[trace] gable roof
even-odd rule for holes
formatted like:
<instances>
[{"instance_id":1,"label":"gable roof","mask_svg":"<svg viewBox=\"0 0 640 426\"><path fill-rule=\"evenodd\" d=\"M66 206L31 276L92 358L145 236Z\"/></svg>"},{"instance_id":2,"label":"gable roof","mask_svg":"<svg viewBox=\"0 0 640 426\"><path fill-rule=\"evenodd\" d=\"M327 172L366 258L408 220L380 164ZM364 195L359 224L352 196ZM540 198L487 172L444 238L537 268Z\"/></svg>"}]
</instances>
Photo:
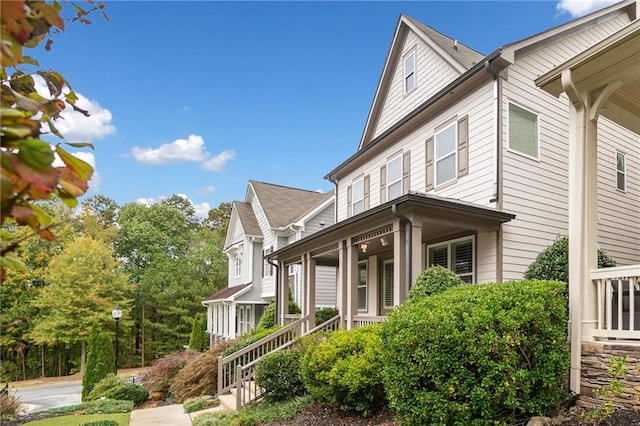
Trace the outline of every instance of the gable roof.
<instances>
[{"instance_id":1,"label":"gable roof","mask_svg":"<svg viewBox=\"0 0 640 426\"><path fill-rule=\"evenodd\" d=\"M332 193L323 193L251 180L249 184L257 198L271 228L281 228L285 227L325 200Z\"/></svg>"},{"instance_id":2,"label":"gable roof","mask_svg":"<svg viewBox=\"0 0 640 426\"><path fill-rule=\"evenodd\" d=\"M262 232L258 223L251 205L247 202L233 201L233 207L235 208L242 226L245 234L249 236L262 236Z\"/></svg>"},{"instance_id":3,"label":"gable roof","mask_svg":"<svg viewBox=\"0 0 640 426\"><path fill-rule=\"evenodd\" d=\"M248 289L248 287L252 285L249 283L235 286L227 287L223 289L212 295L202 302L204 303L208 302L225 300L231 297L234 298L246 292L242 290Z\"/></svg>"}]
</instances>

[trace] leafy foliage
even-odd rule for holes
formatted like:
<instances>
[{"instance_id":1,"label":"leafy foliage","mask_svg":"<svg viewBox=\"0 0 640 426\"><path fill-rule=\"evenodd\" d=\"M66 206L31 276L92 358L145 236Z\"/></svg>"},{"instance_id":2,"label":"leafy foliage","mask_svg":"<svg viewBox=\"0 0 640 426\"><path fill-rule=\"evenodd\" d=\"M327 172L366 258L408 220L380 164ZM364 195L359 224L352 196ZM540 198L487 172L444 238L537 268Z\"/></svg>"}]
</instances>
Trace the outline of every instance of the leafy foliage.
<instances>
[{"instance_id":1,"label":"leafy foliage","mask_svg":"<svg viewBox=\"0 0 640 426\"><path fill-rule=\"evenodd\" d=\"M149 369L143 376L141 380L142 385L150 391L155 391L160 390L164 391L168 390L174 378L183 367L191 360L199 356L199 352L191 350L184 350L179 352L175 352L165 356L155 361Z\"/></svg>"},{"instance_id":2,"label":"leafy foliage","mask_svg":"<svg viewBox=\"0 0 640 426\"><path fill-rule=\"evenodd\" d=\"M209 338L206 330L207 322L206 315L203 313L198 313L193 321L193 325L191 335L189 341L189 348L195 350L202 351L206 349L209 345Z\"/></svg>"},{"instance_id":3,"label":"leafy foliage","mask_svg":"<svg viewBox=\"0 0 640 426\"><path fill-rule=\"evenodd\" d=\"M302 358L300 371L304 383L310 394L322 401L339 404L344 410L353 410L367 414L375 411L385 404L385 397L381 371L382 367L380 331L381 327L377 324L348 330L339 330L327 333L326 342L321 342L314 346L310 346Z\"/></svg>"},{"instance_id":4,"label":"leafy foliage","mask_svg":"<svg viewBox=\"0 0 640 426\"><path fill-rule=\"evenodd\" d=\"M439 265L435 265L428 268L420 274L411 288L408 295L408 301L413 302L432 295L440 293L452 287L466 284L462 279L461 279L451 270Z\"/></svg>"},{"instance_id":5,"label":"leafy foliage","mask_svg":"<svg viewBox=\"0 0 640 426\"><path fill-rule=\"evenodd\" d=\"M93 388L85 398L82 399L85 401L91 401L96 400L103 396L110 390L126 383L126 378L112 373L109 373L103 378L94 385Z\"/></svg>"},{"instance_id":6,"label":"leafy foliage","mask_svg":"<svg viewBox=\"0 0 640 426\"><path fill-rule=\"evenodd\" d=\"M334 308L325 308L323 309L319 309L315 311L315 321L316 325L318 325L322 324L327 321L339 314L338 310Z\"/></svg>"},{"instance_id":7,"label":"leafy foliage","mask_svg":"<svg viewBox=\"0 0 640 426\"><path fill-rule=\"evenodd\" d=\"M592 391L596 402L594 408L587 413L587 417L592 421L594 425L599 425L603 421L611 416L615 412L615 408L613 398L621 396L625 390L623 384L619 381L627 372L625 365L627 359L627 355L618 357L612 356L609 359L609 366L608 371L612 378L608 384Z\"/></svg>"},{"instance_id":8,"label":"leafy foliage","mask_svg":"<svg viewBox=\"0 0 640 426\"><path fill-rule=\"evenodd\" d=\"M118 400L132 401L135 405L139 405L148 400L149 396L148 390L142 385L135 383L127 383L115 387L105 392L104 396L109 399Z\"/></svg>"},{"instance_id":9,"label":"leafy foliage","mask_svg":"<svg viewBox=\"0 0 640 426\"><path fill-rule=\"evenodd\" d=\"M104 399L105 400L97 400L69 406L55 408L43 411L50 414L65 414L74 413L80 411L84 414L110 414L131 412L134 406L133 402L129 401Z\"/></svg>"},{"instance_id":10,"label":"leafy foliage","mask_svg":"<svg viewBox=\"0 0 640 426\"><path fill-rule=\"evenodd\" d=\"M266 356L259 360L256 367L255 380L257 384L265 389L265 398L269 401L281 401L305 394L305 388L300 375L300 362L301 354L299 350L295 349L289 349L275 352Z\"/></svg>"},{"instance_id":11,"label":"leafy foliage","mask_svg":"<svg viewBox=\"0 0 640 426\"><path fill-rule=\"evenodd\" d=\"M82 423L81 426L119 426L118 422L114 420L104 419L106 420L99 420L91 421L86 423Z\"/></svg>"},{"instance_id":12,"label":"leafy foliage","mask_svg":"<svg viewBox=\"0 0 640 426\"><path fill-rule=\"evenodd\" d=\"M215 398L201 396L197 396L188 399L184 401L183 405L185 413L190 413L200 411L205 409L211 407L219 405L219 400Z\"/></svg>"},{"instance_id":13,"label":"leafy foliage","mask_svg":"<svg viewBox=\"0 0 640 426\"><path fill-rule=\"evenodd\" d=\"M82 382L82 400L86 401L88 396L96 384L113 372L115 368L115 352L110 337L96 326L94 326L91 331L88 342L89 348L87 358L87 362Z\"/></svg>"},{"instance_id":14,"label":"leafy foliage","mask_svg":"<svg viewBox=\"0 0 640 426\"><path fill-rule=\"evenodd\" d=\"M239 411L235 411L225 410L212 413L207 413L197 416L193 422L193 426L236 426L263 425L275 422L282 422L294 418L296 414L309 407L313 404L313 400L309 396L304 396L282 402L274 403L266 401L258 401L244 407Z\"/></svg>"},{"instance_id":15,"label":"leafy foliage","mask_svg":"<svg viewBox=\"0 0 640 426\"><path fill-rule=\"evenodd\" d=\"M28 0L3 3L2 14L0 56L1 68L0 73L2 93L0 104L2 135L0 149L1 172L0 177L0 282L4 280L4 268L24 269L24 265L13 253L26 238L36 235L50 242L55 238L51 230L54 225L50 216L35 203L56 197L70 207L77 206L77 199L87 191L89 181L93 174L92 166L68 152L59 143L54 145L41 138L49 132L62 140L63 136L56 128L54 122L61 118L60 114L68 107L87 116L90 114L76 105L77 97L69 82L57 71L41 69L37 60L24 54L23 49L37 49L46 38L45 50L50 50L53 42L52 34L59 33L65 29L65 20L61 17L62 5L57 2L49 3L42 1ZM88 11L74 4L76 15L70 20L88 24L87 16L94 11L103 9L105 4L97 3ZM44 82L49 93L45 96L36 90L36 75ZM33 233L22 237L17 237L15 225L29 227ZM94 147L87 143L66 143L73 148ZM53 166L56 155L63 162L62 166Z\"/></svg>"},{"instance_id":16,"label":"leafy foliage","mask_svg":"<svg viewBox=\"0 0 640 426\"><path fill-rule=\"evenodd\" d=\"M248 333L244 335L239 339L232 341L232 346L231 346L224 350L222 356L227 356L244 348L252 344L274 332L281 328L281 326L275 326L271 328L265 329L257 328Z\"/></svg>"},{"instance_id":17,"label":"leafy foliage","mask_svg":"<svg viewBox=\"0 0 640 426\"><path fill-rule=\"evenodd\" d=\"M568 283L569 241L567 237L558 236L553 243L541 252L527 269L524 276L525 279L554 280ZM598 248L598 268L612 267L616 266L616 261L610 257L602 250Z\"/></svg>"},{"instance_id":18,"label":"leafy foliage","mask_svg":"<svg viewBox=\"0 0 640 426\"><path fill-rule=\"evenodd\" d=\"M264 311L255 329L258 330L271 329L277 325L276 316L276 307L275 302L271 302ZM288 302L288 314L301 314L301 309L295 302L291 293L289 291Z\"/></svg>"},{"instance_id":19,"label":"leafy foliage","mask_svg":"<svg viewBox=\"0 0 640 426\"><path fill-rule=\"evenodd\" d=\"M21 405L20 398L16 396L13 392L6 392L4 391L0 393L0 424L10 421L14 420L16 418Z\"/></svg>"},{"instance_id":20,"label":"leafy foliage","mask_svg":"<svg viewBox=\"0 0 640 426\"><path fill-rule=\"evenodd\" d=\"M569 360L565 336L567 312L564 296L567 285L559 282L537 281L522 281L454 287L444 292L401 306L390 314L382 329L382 340L385 386L390 405L402 422L409 424L487 424L493 422L515 423L519 418L550 413L564 396L562 383L567 372Z\"/></svg>"}]
</instances>

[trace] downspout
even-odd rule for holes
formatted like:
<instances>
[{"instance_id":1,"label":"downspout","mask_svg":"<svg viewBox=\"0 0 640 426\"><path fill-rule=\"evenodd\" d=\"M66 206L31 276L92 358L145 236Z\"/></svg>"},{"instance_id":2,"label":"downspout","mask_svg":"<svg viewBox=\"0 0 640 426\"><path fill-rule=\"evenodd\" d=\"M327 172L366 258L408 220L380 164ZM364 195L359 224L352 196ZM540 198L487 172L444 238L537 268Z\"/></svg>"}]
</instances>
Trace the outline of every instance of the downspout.
<instances>
[{"instance_id":1,"label":"downspout","mask_svg":"<svg viewBox=\"0 0 640 426\"><path fill-rule=\"evenodd\" d=\"M267 262L272 266L274 266L275 270L275 323L278 324L280 316L280 311L282 308L280 305L280 278L279 280L280 274L280 268L278 264L273 262L270 258L267 257Z\"/></svg>"},{"instance_id":2,"label":"downspout","mask_svg":"<svg viewBox=\"0 0 640 426\"><path fill-rule=\"evenodd\" d=\"M405 222L405 248L406 252L405 261L405 280L407 292L411 289L411 276L412 254L412 223L410 219L404 215L398 212L397 204L392 204L392 214L400 220Z\"/></svg>"},{"instance_id":3,"label":"downspout","mask_svg":"<svg viewBox=\"0 0 640 426\"><path fill-rule=\"evenodd\" d=\"M335 197L334 206L334 223L338 223L338 181L334 179L330 179L330 181L334 184L335 188L334 199Z\"/></svg>"}]
</instances>

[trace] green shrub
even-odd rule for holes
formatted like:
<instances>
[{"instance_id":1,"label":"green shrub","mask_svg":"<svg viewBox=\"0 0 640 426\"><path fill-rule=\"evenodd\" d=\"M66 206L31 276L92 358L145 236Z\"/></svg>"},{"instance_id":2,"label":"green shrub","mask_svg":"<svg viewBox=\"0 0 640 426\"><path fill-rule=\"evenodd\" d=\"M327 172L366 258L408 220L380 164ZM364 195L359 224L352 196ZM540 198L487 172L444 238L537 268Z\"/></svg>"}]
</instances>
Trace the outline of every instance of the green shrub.
<instances>
[{"instance_id":1,"label":"green shrub","mask_svg":"<svg viewBox=\"0 0 640 426\"><path fill-rule=\"evenodd\" d=\"M103 396L108 391L114 388L126 383L127 379L122 376L118 376L112 373L110 373L97 383L85 399L85 401L91 401L96 400Z\"/></svg>"},{"instance_id":2,"label":"green shrub","mask_svg":"<svg viewBox=\"0 0 640 426\"><path fill-rule=\"evenodd\" d=\"M190 398L184 401L183 406L185 413L190 413L203 410L207 405L207 400L202 396Z\"/></svg>"},{"instance_id":3,"label":"green shrub","mask_svg":"<svg viewBox=\"0 0 640 426\"><path fill-rule=\"evenodd\" d=\"M279 326L275 326L268 329L259 329L257 328L250 332L244 335L236 341L222 353L222 356L227 356L244 348L276 331L282 327Z\"/></svg>"},{"instance_id":4,"label":"green shrub","mask_svg":"<svg viewBox=\"0 0 640 426\"><path fill-rule=\"evenodd\" d=\"M54 415L69 414L81 411L85 414L111 414L132 412L135 404L131 401L105 399L103 400L97 400L69 406L55 408L43 411L43 413Z\"/></svg>"},{"instance_id":5,"label":"green shrub","mask_svg":"<svg viewBox=\"0 0 640 426\"><path fill-rule=\"evenodd\" d=\"M190 337L189 344L189 348L194 350L201 351L201 352L209 348L209 338L208 334L206 330L207 324L207 319L205 313L198 313L195 317L192 326L192 331Z\"/></svg>"},{"instance_id":6,"label":"green shrub","mask_svg":"<svg viewBox=\"0 0 640 426\"><path fill-rule=\"evenodd\" d=\"M119 426L118 422L114 420L95 420L97 421L85 422L87 423L82 423L81 426Z\"/></svg>"},{"instance_id":7,"label":"green shrub","mask_svg":"<svg viewBox=\"0 0 640 426\"><path fill-rule=\"evenodd\" d=\"M320 309L315 311L315 324L318 325L322 324L327 321L339 314L338 310L334 308L323 308L325 309Z\"/></svg>"},{"instance_id":8,"label":"green shrub","mask_svg":"<svg viewBox=\"0 0 640 426\"><path fill-rule=\"evenodd\" d=\"M129 384L120 385L105 392L104 396L109 399L118 400L132 401L136 406L148 400L149 396L148 390L143 385L132 383L127 383Z\"/></svg>"},{"instance_id":9,"label":"green shrub","mask_svg":"<svg viewBox=\"0 0 640 426\"><path fill-rule=\"evenodd\" d=\"M276 316L276 307L275 302L271 302L264 311L257 325L255 330L259 330L270 329L277 325ZM300 314L301 312L299 307L293 299L291 292L289 292L288 299L288 314Z\"/></svg>"},{"instance_id":10,"label":"green shrub","mask_svg":"<svg viewBox=\"0 0 640 426\"><path fill-rule=\"evenodd\" d=\"M462 279L457 276L454 272L440 265L436 265L428 268L420 274L411 288L408 294L408 301L411 302L436 294L440 293L450 288L466 284Z\"/></svg>"},{"instance_id":11,"label":"green shrub","mask_svg":"<svg viewBox=\"0 0 640 426\"><path fill-rule=\"evenodd\" d=\"M568 282L568 260L569 242L568 238L559 236L554 242L540 253L527 269L524 276L525 279L551 280ZM598 248L598 268L612 267L616 266L616 261L610 257L603 251Z\"/></svg>"},{"instance_id":12,"label":"green shrub","mask_svg":"<svg viewBox=\"0 0 640 426\"><path fill-rule=\"evenodd\" d=\"M376 410L385 404L385 400L382 376L380 325L376 324L347 331L341 330L327 333L326 340L308 348L301 361L301 373L303 381L308 391L315 397L322 401L339 404L342 409L359 411L366 415Z\"/></svg>"},{"instance_id":13,"label":"green shrub","mask_svg":"<svg viewBox=\"0 0 640 426\"><path fill-rule=\"evenodd\" d=\"M493 422L513 423L531 415L545 415L555 408L564 396L563 381L567 373L569 360L566 342L567 312L563 297L567 284L553 281L522 281L504 283L460 286L413 303L403 305L390 314L382 329L383 369L385 388L389 402L399 421L409 424L487 424Z\"/></svg>"},{"instance_id":14,"label":"green shrub","mask_svg":"<svg viewBox=\"0 0 640 426\"><path fill-rule=\"evenodd\" d=\"M304 394L305 388L300 375L300 351L296 349L289 349L271 353L257 362L255 378L256 384L264 388L266 400L273 402L278 401L283 401Z\"/></svg>"},{"instance_id":15,"label":"green shrub","mask_svg":"<svg viewBox=\"0 0 640 426\"><path fill-rule=\"evenodd\" d=\"M113 344L110 335L101 331L96 325L91 329L88 341L88 350L85 371L82 380L82 399L84 402L97 383L109 374L115 373L115 353Z\"/></svg>"}]
</instances>

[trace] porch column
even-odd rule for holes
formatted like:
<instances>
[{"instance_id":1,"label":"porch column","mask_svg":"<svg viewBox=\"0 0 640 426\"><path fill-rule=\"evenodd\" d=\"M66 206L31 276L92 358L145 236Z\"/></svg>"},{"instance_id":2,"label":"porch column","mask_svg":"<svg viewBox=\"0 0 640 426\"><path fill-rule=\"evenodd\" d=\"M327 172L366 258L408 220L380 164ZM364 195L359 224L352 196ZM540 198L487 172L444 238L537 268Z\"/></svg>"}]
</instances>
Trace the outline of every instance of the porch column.
<instances>
[{"instance_id":1,"label":"porch column","mask_svg":"<svg viewBox=\"0 0 640 426\"><path fill-rule=\"evenodd\" d=\"M578 91L573 83L570 69L562 72L563 88L571 100L569 122L569 297L569 306L571 338L571 356L570 387L573 392L580 393L581 370L581 352L582 340L591 340L597 323L596 290L590 278L590 270L597 268L597 121L599 113L588 93Z\"/></svg>"},{"instance_id":2,"label":"porch column","mask_svg":"<svg viewBox=\"0 0 640 426\"><path fill-rule=\"evenodd\" d=\"M231 301L231 305L229 307L229 319L228 323L229 327L229 338L234 340L237 336L236 317L236 303Z\"/></svg>"},{"instance_id":3,"label":"porch column","mask_svg":"<svg viewBox=\"0 0 640 426\"><path fill-rule=\"evenodd\" d=\"M394 266L393 264L394 276L393 280L394 286L394 306L399 306L406 298L408 289L406 285L406 270L405 265L407 255L406 250L405 240L408 236L404 230L404 224L399 220L395 220L393 224L394 246Z\"/></svg>"},{"instance_id":4,"label":"porch column","mask_svg":"<svg viewBox=\"0 0 640 426\"><path fill-rule=\"evenodd\" d=\"M347 316L347 290L348 286L347 263L348 265L347 256L347 250L345 241L344 240L339 243L337 279L337 307L341 316L342 327L346 329L346 325L345 321Z\"/></svg>"},{"instance_id":5,"label":"porch column","mask_svg":"<svg viewBox=\"0 0 640 426\"><path fill-rule=\"evenodd\" d=\"M410 282L412 286L425 268L425 255L422 250L422 239L423 223L422 218L418 218L414 217L412 220L412 234L411 273L411 278Z\"/></svg>"},{"instance_id":6,"label":"porch column","mask_svg":"<svg viewBox=\"0 0 640 426\"><path fill-rule=\"evenodd\" d=\"M307 331L315 327L315 313L316 267L316 261L309 252L306 256L305 286L307 290L305 293L304 306L302 311L303 317L307 317Z\"/></svg>"},{"instance_id":7,"label":"porch column","mask_svg":"<svg viewBox=\"0 0 640 426\"><path fill-rule=\"evenodd\" d=\"M353 328L353 324L354 318L357 314L357 291L358 269L358 252L359 248L358 244L354 244L351 239L348 244L346 258L347 262L346 283L346 326L347 330Z\"/></svg>"},{"instance_id":8,"label":"porch column","mask_svg":"<svg viewBox=\"0 0 640 426\"><path fill-rule=\"evenodd\" d=\"M285 262L281 262L278 287L279 285L278 300L275 302L278 306L278 315L277 322L281 325L285 325L286 321L286 316L288 312L288 266Z\"/></svg>"}]
</instances>

